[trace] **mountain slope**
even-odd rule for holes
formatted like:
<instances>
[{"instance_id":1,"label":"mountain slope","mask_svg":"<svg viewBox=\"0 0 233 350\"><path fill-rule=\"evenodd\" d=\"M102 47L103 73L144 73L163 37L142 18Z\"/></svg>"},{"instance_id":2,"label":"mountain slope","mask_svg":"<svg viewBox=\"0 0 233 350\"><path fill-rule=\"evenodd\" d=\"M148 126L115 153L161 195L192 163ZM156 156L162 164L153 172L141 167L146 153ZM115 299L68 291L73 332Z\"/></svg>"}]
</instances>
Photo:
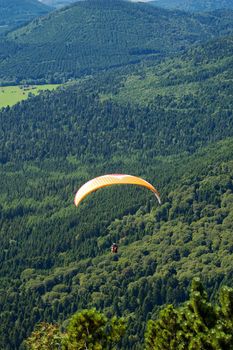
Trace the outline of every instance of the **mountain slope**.
<instances>
[{"instance_id":1,"label":"mountain slope","mask_svg":"<svg viewBox=\"0 0 233 350\"><path fill-rule=\"evenodd\" d=\"M181 12L163 10L141 3L137 4L118 0L101 0L97 1L81 1L74 5L55 12L40 20L36 20L27 26L9 34L7 39L2 45L4 49L1 55L0 68L0 77L2 81L7 80L18 81L22 79L46 79L51 81L71 78L116 66L121 66L138 62L146 58L156 60L181 52L195 42L203 41L216 36L230 33L233 28L233 12L223 12L207 16L198 16L188 15ZM15 51L9 55L8 46L15 46Z\"/></svg>"},{"instance_id":2,"label":"mountain slope","mask_svg":"<svg viewBox=\"0 0 233 350\"><path fill-rule=\"evenodd\" d=\"M203 100L202 103L207 108L211 108L213 112L218 110L219 106L225 107L224 95L229 93L232 88L233 66L233 37L229 36L208 42L204 44L194 47L183 55L172 60L167 60L162 63L155 66L151 65L141 65L131 73L129 72L126 77L122 76L122 82L119 86L119 88L113 95L109 89L109 96L106 90L104 97L119 101L130 101L135 103L145 105L156 100L161 104L161 97L169 96L172 101L168 99L166 107L166 99L164 103L164 108L170 108L170 104L181 106L181 102L183 99L183 106L181 109L188 109L195 106L198 111L198 104L195 102L196 98ZM193 103L190 102L193 98Z\"/></svg>"},{"instance_id":3,"label":"mountain slope","mask_svg":"<svg viewBox=\"0 0 233 350\"><path fill-rule=\"evenodd\" d=\"M220 284L233 285L232 256L232 246L233 184L232 180L233 170L232 138L214 145L201 150L189 158L185 157L164 159L173 187L171 192L161 191L165 194L161 208L155 208L152 200L141 199L141 207L137 212L114 219L114 214L110 220L111 207L118 212L127 191L104 191L87 200L80 210L59 203L72 186L72 179L68 174L70 168L56 176L53 168L46 172L36 194L35 189L42 169L24 164L24 170L18 169L15 177L17 189L17 181L27 182L25 189L26 198L17 203L16 196L12 205L4 203L1 221L1 238L3 249L1 256L1 280L0 307L1 313L0 346L7 350L19 348L19 344L36 322L43 320L62 322L78 309L95 306L109 314L124 315L128 321L128 333L123 340L121 349L141 349L145 320L155 315L164 303L178 303L185 300L189 283L193 276L201 276L203 282L211 288L213 298ZM112 256L109 250L112 241L119 242L120 247L118 256ZM4 185L10 184L10 172L2 178ZM173 181L176 170L181 171L178 183ZM157 172L158 166L153 162L149 172ZM135 192L131 200L138 200ZM79 224L84 225L81 233ZM37 195L38 206L34 201Z\"/></svg>"},{"instance_id":4,"label":"mountain slope","mask_svg":"<svg viewBox=\"0 0 233 350\"><path fill-rule=\"evenodd\" d=\"M8 31L13 28L24 24L30 21L36 17L44 15L50 11L51 11L51 8L47 6L36 0L0 0L0 33L7 30Z\"/></svg>"},{"instance_id":5,"label":"mountain slope","mask_svg":"<svg viewBox=\"0 0 233 350\"><path fill-rule=\"evenodd\" d=\"M221 283L233 285L232 258L232 227L233 159L232 38L228 37L193 49L179 59L172 59L160 65L134 66L126 71L105 72L54 92L46 92L14 106L0 110L0 244L0 348L7 350L18 350L22 341L37 322L42 320L62 322L78 309L94 306L108 313L126 316L129 322L129 331L122 344L121 349L141 349L143 328L147 317L154 317L163 303L185 301L188 283L194 275L200 275L214 297ZM162 206L158 207L149 193L139 188L118 187L105 189L89 196L79 208L74 207L73 200L76 189L88 179L104 173L130 173L144 177L156 186L162 195ZM108 250L114 240L120 243L119 256L112 256ZM143 98L125 98L131 93ZM145 101L145 88L150 97Z\"/></svg>"},{"instance_id":6,"label":"mountain slope","mask_svg":"<svg viewBox=\"0 0 233 350\"><path fill-rule=\"evenodd\" d=\"M231 0L207 0L209 1L203 0L184 0L186 1L178 0L158 0L154 1L149 2L154 5L159 6L170 9L177 9L186 11L191 12L196 12L213 11L219 9L232 9L233 7L233 1Z\"/></svg>"}]
</instances>

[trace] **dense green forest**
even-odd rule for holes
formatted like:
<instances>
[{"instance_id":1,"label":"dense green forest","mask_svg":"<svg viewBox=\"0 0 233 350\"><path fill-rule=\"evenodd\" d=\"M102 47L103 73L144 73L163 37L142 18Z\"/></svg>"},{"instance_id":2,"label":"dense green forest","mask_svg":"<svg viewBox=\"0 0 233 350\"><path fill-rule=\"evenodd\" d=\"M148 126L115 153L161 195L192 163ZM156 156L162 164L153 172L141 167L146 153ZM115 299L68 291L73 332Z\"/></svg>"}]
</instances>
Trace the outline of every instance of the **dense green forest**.
<instances>
[{"instance_id":1,"label":"dense green forest","mask_svg":"<svg viewBox=\"0 0 233 350\"><path fill-rule=\"evenodd\" d=\"M62 321L79 309L95 306L110 315L123 315L129 320L128 332L121 345L125 349L140 348L145 322L156 313L164 303L183 302L187 296L187 288L192 277L198 275L210 289L213 298L220 284L232 285L232 196L233 185L232 180L232 141L230 139L195 153L192 157L170 157L162 162L161 168L149 159L142 164L151 174L155 173L158 186L163 192L163 205L159 208L155 207L154 199L143 193L114 189L98 193L87 200L79 210L72 207L70 194L76 181L64 173L57 174L57 181L53 169L46 171L46 180L42 178L42 171L38 174L39 169L25 164L24 169L13 175L9 168L7 175L9 186L7 200L3 201L1 228L2 253L1 260L1 347L7 349L17 349L23 338L28 335L34 324L39 321ZM117 257L108 253L112 241L117 241L120 245L120 251ZM21 189L25 194L17 194L17 181L22 184ZM7 190L7 183L5 179L3 189ZM127 206L130 210L131 214L127 214ZM79 172L75 169L76 179Z\"/></svg>"},{"instance_id":2,"label":"dense green forest","mask_svg":"<svg viewBox=\"0 0 233 350\"><path fill-rule=\"evenodd\" d=\"M8 31L27 23L36 17L44 15L51 11L51 7L47 6L36 0L0 0L0 35L7 31Z\"/></svg>"},{"instance_id":3,"label":"dense green forest","mask_svg":"<svg viewBox=\"0 0 233 350\"><path fill-rule=\"evenodd\" d=\"M232 33L233 27L233 12L228 10L205 15L196 15L156 8L147 4L140 3L136 4L120 0L95 0L90 1L82 1L38 19L36 19L28 25L10 33L1 41L0 66L0 78L2 84L9 82L17 83L23 80L32 80L38 82L58 82L113 67L137 63L145 59L157 61L169 56L182 52L192 44Z\"/></svg>"},{"instance_id":4,"label":"dense green forest","mask_svg":"<svg viewBox=\"0 0 233 350\"><path fill-rule=\"evenodd\" d=\"M214 303L209 301L208 295L198 277L192 280L189 300L180 307L176 308L171 304L162 309L157 320L148 320L145 336L145 349L150 350L205 349L214 350L218 349L233 350L233 318L232 314L233 310L233 288L223 286L220 291L218 301ZM113 349L124 334L127 326L127 321L123 318L114 317L110 319L94 308L88 310L84 310L77 312L67 321L67 325L62 329L58 324L43 322L39 323L25 342L26 350L63 350L86 349Z\"/></svg>"},{"instance_id":5,"label":"dense green forest","mask_svg":"<svg viewBox=\"0 0 233 350\"><path fill-rule=\"evenodd\" d=\"M233 7L233 1L231 0L178 0L158 0L154 1L152 0L151 3L152 4L166 8L173 9L178 9L190 12L195 12L212 11L218 9L232 9Z\"/></svg>"},{"instance_id":6,"label":"dense green forest","mask_svg":"<svg viewBox=\"0 0 233 350\"><path fill-rule=\"evenodd\" d=\"M125 71L121 69L92 77L53 92L46 92L22 102L11 108L3 108L0 113L1 161L1 238L0 273L1 281L0 306L1 324L0 331L1 347L5 350L19 349L21 341L30 334L36 322L43 321L61 323L77 310L94 307L104 311L110 316L125 316L129 323L126 334L121 343L122 349L141 349L146 321L157 315L163 303L181 303L187 298L187 289L193 276L200 275L213 299L221 284L232 285L232 227L233 153L231 62L231 37L191 49L182 59L173 59L154 68L151 64L143 64ZM159 208L149 193L137 188L112 188L92 194L78 209L73 206L74 193L79 186L90 178L108 172L131 173L142 176L155 184L162 194L163 205ZM120 244L119 254L113 257L108 250L114 240ZM133 93L141 89L141 99L126 99L127 91ZM215 46L221 48L214 59L211 54ZM135 77L134 91L129 87ZM143 89L141 84L147 87L147 94L143 94ZM190 87L186 94L182 93L189 83ZM154 78L157 83L147 84Z\"/></svg>"},{"instance_id":7,"label":"dense green forest","mask_svg":"<svg viewBox=\"0 0 233 350\"><path fill-rule=\"evenodd\" d=\"M54 91L44 91L13 106L0 109L0 350L25 350L25 338L38 334L32 332L39 321L55 334L59 331L55 323L67 330L67 320L82 309L94 309L107 315L105 320L123 316L127 324L127 329L117 348L127 350L142 350L146 325L150 321L146 341L154 344L156 331L162 324L156 317L170 315L183 318L187 305L188 291L193 277L199 277L207 290L202 296L215 304L221 286L233 287L233 255L232 234L233 206L233 108L232 90L233 66L232 12L222 11L204 15L188 15L183 12L158 9L145 4L133 4L129 2L100 0L81 2L51 14L9 34L2 42L0 54L0 71L4 73L5 82L21 80L73 80ZM153 184L161 193L162 203L160 207L150 192L133 186L117 186L92 193L77 209L73 203L76 190L89 179L105 173L126 173L141 176ZM80 63L77 69L69 68L63 58L63 48L73 43L78 56L71 54L69 64ZM113 241L119 244L119 253L114 255L109 251ZM50 51L57 54L49 66L45 53ZM221 313L210 307L212 317L222 317ZM161 312L165 304L174 304ZM72 78L83 75L77 82ZM165 339L158 338L158 344ZM59 35L61 28L64 36Z\"/></svg>"}]
</instances>

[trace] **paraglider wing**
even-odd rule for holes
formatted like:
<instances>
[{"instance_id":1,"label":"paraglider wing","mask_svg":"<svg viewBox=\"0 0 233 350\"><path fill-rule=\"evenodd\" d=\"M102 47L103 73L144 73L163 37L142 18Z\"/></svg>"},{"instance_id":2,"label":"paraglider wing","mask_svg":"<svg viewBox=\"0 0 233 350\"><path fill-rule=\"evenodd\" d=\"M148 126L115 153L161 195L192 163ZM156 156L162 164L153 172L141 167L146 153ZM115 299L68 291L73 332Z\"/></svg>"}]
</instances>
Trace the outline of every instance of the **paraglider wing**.
<instances>
[{"instance_id":1,"label":"paraglider wing","mask_svg":"<svg viewBox=\"0 0 233 350\"><path fill-rule=\"evenodd\" d=\"M161 204L160 196L157 190L148 182L141 178L135 176L123 174L111 174L107 175L104 175L93 179L84 184L76 193L74 202L77 207L83 199L89 194L99 189L104 187L109 186L120 184L132 184L142 186L152 191L155 195L159 203Z\"/></svg>"}]
</instances>

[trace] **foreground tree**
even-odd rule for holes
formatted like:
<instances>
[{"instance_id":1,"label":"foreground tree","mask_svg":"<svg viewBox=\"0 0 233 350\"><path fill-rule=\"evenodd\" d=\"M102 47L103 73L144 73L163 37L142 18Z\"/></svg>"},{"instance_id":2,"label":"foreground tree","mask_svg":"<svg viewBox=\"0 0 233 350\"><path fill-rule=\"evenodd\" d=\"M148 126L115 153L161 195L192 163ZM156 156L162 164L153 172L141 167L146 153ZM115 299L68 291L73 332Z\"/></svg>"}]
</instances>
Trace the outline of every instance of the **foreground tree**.
<instances>
[{"instance_id":1,"label":"foreground tree","mask_svg":"<svg viewBox=\"0 0 233 350\"><path fill-rule=\"evenodd\" d=\"M31 335L26 341L25 343L26 349L31 350L58 350L62 349L62 344L65 337L65 335L60 332L59 327L58 325L51 324L44 322L39 324L38 324L35 329Z\"/></svg>"},{"instance_id":2,"label":"foreground tree","mask_svg":"<svg viewBox=\"0 0 233 350\"><path fill-rule=\"evenodd\" d=\"M68 325L66 332L62 333L57 325L55 325L44 323L39 324L29 338L25 341L26 349L31 350L102 350L113 349L124 333L126 328L124 320L115 317L109 319L99 312L94 309L89 310L84 310L73 315Z\"/></svg>"},{"instance_id":3,"label":"foreground tree","mask_svg":"<svg viewBox=\"0 0 233 350\"><path fill-rule=\"evenodd\" d=\"M81 312L74 315L70 321L67 330L67 349L70 350L92 350L113 349L115 344L118 342L125 331L125 325L123 319L118 319L114 317L109 321L102 313L98 312L94 309L90 310L85 310Z\"/></svg>"},{"instance_id":4,"label":"foreground tree","mask_svg":"<svg viewBox=\"0 0 233 350\"><path fill-rule=\"evenodd\" d=\"M227 287L223 287L220 292L219 305L213 305L208 302L207 294L204 289L198 278L192 281L190 300L181 307L176 309L171 304L161 311L159 319L155 321L152 320L148 322L145 338L145 342L146 350L223 350L233 350L233 289Z\"/></svg>"}]
</instances>

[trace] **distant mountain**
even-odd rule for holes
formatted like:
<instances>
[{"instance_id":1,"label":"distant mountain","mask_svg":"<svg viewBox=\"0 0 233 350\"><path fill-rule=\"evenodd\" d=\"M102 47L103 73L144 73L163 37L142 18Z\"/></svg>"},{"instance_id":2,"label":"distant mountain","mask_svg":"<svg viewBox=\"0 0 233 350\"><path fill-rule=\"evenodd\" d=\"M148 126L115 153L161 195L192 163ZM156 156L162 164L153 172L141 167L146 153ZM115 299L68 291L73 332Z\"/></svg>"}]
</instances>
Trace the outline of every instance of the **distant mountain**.
<instances>
[{"instance_id":1,"label":"distant mountain","mask_svg":"<svg viewBox=\"0 0 233 350\"><path fill-rule=\"evenodd\" d=\"M38 16L44 15L50 11L52 11L50 7L36 0L0 0L0 34L7 30L14 28L30 21Z\"/></svg>"},{"instance_id":2,"label":"distant mountain","mask_svg":"<svg viewBox=\"0 0 233 350\"><path fill-rule=\"evenodd\" d=\"M159 6L170 9L178 9L191 12L197 12L212 11L218 9L233 9L233 0L181 0L157 0L149 2L151 3L151 4Z\"/></svg>"},{"instance_id":3,"label":"distant mountain","mask_svg":"<svg viewBox=\"0 0 233 350\"><path fill-rule=\"evenodd\" d=\"M63 7L67 5L75 2L79 1L81 0L40 0L40 2L45 4L49 6L58 8Z\"/></svg>"},{"instance_id":4,"label":"distant mountain","mask_svg":"<svg viewBox=\"0 0 233 350\"><path fill-rule=\"evenodd\" d=\"M7 40L1 43L2 50L0 54L0 80L19 81L23 79L58 81L76 77L117 66L122 66L139 62L144 59L151 60L160 60L168 56L182 52L194 43L204 41L217 36L229 34L233 29L233 11L229 11L202 16L156 8L147 4L130 2L118 0L94 0L90 1L82 1L36 20L24 27L12 32L7 36Z\"/></svg>"}]
</instances>

